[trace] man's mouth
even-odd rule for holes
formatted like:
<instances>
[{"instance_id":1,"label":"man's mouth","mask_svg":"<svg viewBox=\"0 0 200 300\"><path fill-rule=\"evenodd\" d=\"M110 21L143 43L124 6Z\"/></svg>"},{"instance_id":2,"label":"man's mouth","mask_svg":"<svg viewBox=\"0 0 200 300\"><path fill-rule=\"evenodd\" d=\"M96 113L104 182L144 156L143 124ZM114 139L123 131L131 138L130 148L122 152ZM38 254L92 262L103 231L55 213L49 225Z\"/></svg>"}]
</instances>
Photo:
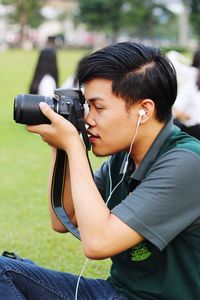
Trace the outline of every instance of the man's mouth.
<instances>
[{"instance_id":1,"label":"man's mouth","mask_svg":"<svg viewBox=\"0 0 200 300\"><path fill-rule=\"evenodd\" d=\"M89 131L87 131L88 137L90 141L94 141L95 139L99 138L99 135L97 134L95 134Z\"/></svg>"}]
</instances>

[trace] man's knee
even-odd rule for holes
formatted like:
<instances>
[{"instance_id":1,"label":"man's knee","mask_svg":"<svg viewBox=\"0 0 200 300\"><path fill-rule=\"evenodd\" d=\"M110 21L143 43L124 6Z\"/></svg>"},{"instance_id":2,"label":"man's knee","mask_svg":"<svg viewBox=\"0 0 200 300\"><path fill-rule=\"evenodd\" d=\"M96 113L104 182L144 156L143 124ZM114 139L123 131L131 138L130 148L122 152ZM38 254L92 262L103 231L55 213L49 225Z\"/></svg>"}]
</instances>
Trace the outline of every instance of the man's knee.
<instances>
[{"instance_id":1,"label":"man's knee","mask_svg":"<svg viewBox=\"0 0 200 300\"><path fill-rule=\"evenodd\" d=\"M9 257L0 256L0 274L2 274L6 272L13 271L18 271L20 268L21 261L19 260L8 258Z\"/></svg>"}]
</instances>

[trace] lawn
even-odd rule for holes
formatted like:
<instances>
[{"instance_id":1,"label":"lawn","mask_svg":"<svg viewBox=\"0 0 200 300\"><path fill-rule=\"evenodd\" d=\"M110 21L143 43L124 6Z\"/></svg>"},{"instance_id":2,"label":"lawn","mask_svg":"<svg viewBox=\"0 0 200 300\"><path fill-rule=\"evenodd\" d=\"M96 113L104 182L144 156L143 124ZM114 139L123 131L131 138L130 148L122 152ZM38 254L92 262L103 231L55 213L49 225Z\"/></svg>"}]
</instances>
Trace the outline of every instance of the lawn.
<instances>
[{"instance_id":1,"label":"lawn","mask_svg":"<svg viewBox=\"0 0 200 300\"><path fill-rule=\"evenodd\" d=\"M16 124L13 120L13 106L15 94L28 93L28 88L37 58L39 52L35 51L25 52L13 49L6 52L0 53L0 136L0 220L1 224L0 239L0 253L5 250L10 251L14 251L23 257L28 257L41 265L51 268L74 273L79 274L82 268L85 258L82 253L80 242L70 234L58 234L51 229L47 205L47 186L50 150L48 146L40 140L38 136L29 133L25 130L24 125ZM58 50L58 56L60 79L61 84L67 77L74 72L76 64L85 52L78 50L74 51L70 50ZM89 261L89 262L83 275L105 278L108 274L110 260L104 261ZM98 167L102 160L90 155L93 169Z\"/></svg>"}]
</instances>

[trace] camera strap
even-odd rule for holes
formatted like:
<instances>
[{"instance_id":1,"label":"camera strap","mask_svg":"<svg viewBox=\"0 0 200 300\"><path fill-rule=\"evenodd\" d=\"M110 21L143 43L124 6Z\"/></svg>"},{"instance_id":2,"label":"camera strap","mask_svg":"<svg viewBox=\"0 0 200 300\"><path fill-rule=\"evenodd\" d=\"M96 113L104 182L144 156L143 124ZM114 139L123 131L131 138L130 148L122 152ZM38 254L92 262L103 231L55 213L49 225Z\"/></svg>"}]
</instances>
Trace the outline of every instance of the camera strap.
<instances>
[{"instance_id":1,"label":"camera strap","mask_svg":"<svg viewBox=\"0 0 200 300\"><path fill-rule=\"evenodd\" d=\"M65 182L66 170L67 156L65 152L65 151L57 149L57 153L53 172L51 186L51 204L54 211L57 216L61 222L73 235L79 239L80 239L80 234L78 229L72 224L70 219L67 213L64 208L63 202L64 190Z\"/></svg>"},{"instance_id":2,"label":"camera strap","mask_svg":"<svg viewBox=\"0 0 200 300\"><path fill-rule=\"evenodd\" d=\"M61 222L76 238L80 239L80 235L79 231L72 223L64 207L63 201L64 193L65 182L66 172L67 156L64 150L57 149L57 153L53 172L51 186L51 204L54 211L54 212L57 216ZM88 138L83 118L76 116L80 118L78 118L79 125L86 148L86 153L90 168L91 172L92 172L90 161L88 156L88 152L90 148L90 144Z\"/></svg>"},{"instance_id":3,"label":"camera strap","mask_svg":"<svg viewBox=\"0 0 200 300\"><path fill-rule=\"evenodd\" d=\"M80 239L80 233L78 229L73 225L64 207L64 193L66 173L67 158L67 154L63 150L57 149L57 153L53 172L51 186L51 204L55 214L61 222L76 238ZM83 113L81 109L79 104L74 106L75 111L74 115L76 116L77 126L77 130L79 130L82 136L85 145L87 157L91 172L92 172L90 161L88 156L88 152L91 146L88 138L87 131L85 125Z\"/></svg>"}]
</instances>

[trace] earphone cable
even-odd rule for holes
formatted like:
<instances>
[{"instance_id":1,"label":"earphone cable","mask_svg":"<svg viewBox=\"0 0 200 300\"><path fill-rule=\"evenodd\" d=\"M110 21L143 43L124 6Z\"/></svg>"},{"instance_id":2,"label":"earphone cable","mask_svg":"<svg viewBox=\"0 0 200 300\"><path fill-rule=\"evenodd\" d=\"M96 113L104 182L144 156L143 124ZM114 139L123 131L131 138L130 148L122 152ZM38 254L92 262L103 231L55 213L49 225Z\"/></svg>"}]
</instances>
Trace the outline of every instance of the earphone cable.
<instances>
[{"instance_id":1,"label":"earphone cable","mask_svg":"<svg viewBox=\"0 0 200 300\"><path fill-rule=\"evenodd\" d=\"M126 160L124 166L123 175L121 179L113 189L110 193L108 198L106 202L106 205L108 205L108 201L109 202L112 195L117 188L122 182L124 179L128 165L128 161L132 150L133 144L137 135L141 119L142 116L140 114L139 116L136 127L135 133L132 139L128 154L127 155ZM112 187L112 180L111 176L110 163L109 166L109 178L110 184Z\"/></svg>"},{"instance_id":2,"label":"earphone cable","mask_svg":"<svg viewBox=\"0 0 200 300\"><path fill-rule=\"evenodd\" d=\"M137 136L140 123L142 116L143 115L139 115L139 117L136 125L136 129L130 145L129 151L127 155L124 167L123 174L122 178L121 179L113 189L112 188L112 180L111 173L110 162L109 165L109 173L110 189L110 193L105 204L107 206L110 200L112 195L119 185L123 182L126 172L128 164L128 161L132 150L133 144ZM85 260L85 262L79 275L76 286L75 296L75 300L78 300L78 290L81 277L84 271L89 260L87 257Z\"/></svg>"}]
</instances>

